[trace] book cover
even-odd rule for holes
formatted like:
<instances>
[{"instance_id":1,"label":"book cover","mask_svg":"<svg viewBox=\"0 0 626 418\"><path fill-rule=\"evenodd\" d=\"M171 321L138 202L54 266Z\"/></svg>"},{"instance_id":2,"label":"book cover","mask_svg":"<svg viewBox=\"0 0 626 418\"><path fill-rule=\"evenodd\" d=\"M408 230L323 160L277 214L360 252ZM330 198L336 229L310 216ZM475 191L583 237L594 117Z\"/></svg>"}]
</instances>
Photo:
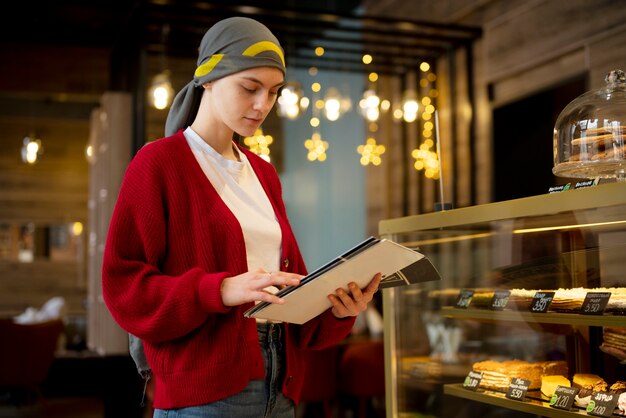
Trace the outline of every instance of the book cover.
<instances>
[{"instance_id":1,"label":"book cover","mask_svg":"<svg viewBox=\"0 0 626 418\"><path fill-rule=\"evenodd\" d=\"M380 289L429 281L440 280L440 275L431 263L423 254L387 239L369 238L304 277L299 286L290 286L280 290L277 295L286 301L283 305L261 302L244 313L248 317L301 324L320 314L332 306L327 296L334 293L339 288L347 289L348 283L355 282L361 288L365 287L379 271L382 275Z\"/></svg>"}]
</instances>

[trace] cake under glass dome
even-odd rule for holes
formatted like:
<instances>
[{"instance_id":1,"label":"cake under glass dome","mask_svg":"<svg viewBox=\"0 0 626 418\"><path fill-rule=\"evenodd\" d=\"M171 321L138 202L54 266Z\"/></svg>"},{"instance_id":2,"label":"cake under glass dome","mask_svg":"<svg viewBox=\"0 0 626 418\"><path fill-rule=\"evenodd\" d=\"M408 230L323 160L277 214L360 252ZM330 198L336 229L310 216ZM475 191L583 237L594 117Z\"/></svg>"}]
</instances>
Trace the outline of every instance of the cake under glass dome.
<instances>
[{"instance_id":1,"label":"cake under glass dome","mask_svg":"<svg viewBox=\"0 0 626 418\"><path fill-rule=\"evenodd\" d=\"M605 78L606 86L600 89L588 91L569 103L560 114L555 124L553 141L554 151L554 165L553 172L556 176L578 178L616 178L622 181L626 180L626 74L621 70L612 70Z\"/></svg>"}]
</instances>

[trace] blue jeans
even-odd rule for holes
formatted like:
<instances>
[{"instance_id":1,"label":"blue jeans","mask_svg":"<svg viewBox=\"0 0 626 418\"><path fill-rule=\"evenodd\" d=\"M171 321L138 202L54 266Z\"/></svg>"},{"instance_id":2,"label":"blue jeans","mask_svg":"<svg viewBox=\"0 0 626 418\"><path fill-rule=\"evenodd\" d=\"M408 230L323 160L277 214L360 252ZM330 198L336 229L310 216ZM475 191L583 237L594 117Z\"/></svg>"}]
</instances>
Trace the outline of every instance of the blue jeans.
<instances>
[{"instance_id":1,"label":"blue jeans","mask_svg":"<svg viewBox=\"0 0 626 418\"><path fill-rule=\"evenodd\" d=\"M280 393L284 375L285 359L282 334L282 326L275 324L258 324L259 339L265 360L266 376L265 380L252 380L243 391L227 398L209 404L184 408L163 410L156 408L153 418L221 418L225 417L248 418L295 418L295 411L293 402Z\"/></svg>"}]
</instances>

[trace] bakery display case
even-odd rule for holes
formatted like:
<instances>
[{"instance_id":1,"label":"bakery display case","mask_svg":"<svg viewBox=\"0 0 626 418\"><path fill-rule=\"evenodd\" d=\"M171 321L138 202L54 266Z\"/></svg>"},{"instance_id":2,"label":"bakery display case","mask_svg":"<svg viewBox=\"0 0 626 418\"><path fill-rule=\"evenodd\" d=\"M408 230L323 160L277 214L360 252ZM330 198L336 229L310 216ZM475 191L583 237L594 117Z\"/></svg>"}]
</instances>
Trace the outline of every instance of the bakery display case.
<instances>
[{"instance_id":1,"label":"bakery display case","mask_svg":"<svg viewBox=\"0 0 626 418\"><path fill-rule=\"evenodd\" d=\"M605 78L606 85L602 88L586 92L568 104L558 116L553 134L554 174L562 177L591 178L598 177L626 180L626 73L621 70L611 70Z\"/></svg>"},{"instance_id":2,"label":"bakery display case","mask_svg":"<svg viewBox=\"0 0 626 418\"><path fill-rule=\"evenodd\" d=\"M416 249L427 256L442 276L442 281L383 290L387 417L530 417L625 416L626 409L626 182L615 182L532 197L380 221L379 235Z\"/></svg>"}]
</instances>

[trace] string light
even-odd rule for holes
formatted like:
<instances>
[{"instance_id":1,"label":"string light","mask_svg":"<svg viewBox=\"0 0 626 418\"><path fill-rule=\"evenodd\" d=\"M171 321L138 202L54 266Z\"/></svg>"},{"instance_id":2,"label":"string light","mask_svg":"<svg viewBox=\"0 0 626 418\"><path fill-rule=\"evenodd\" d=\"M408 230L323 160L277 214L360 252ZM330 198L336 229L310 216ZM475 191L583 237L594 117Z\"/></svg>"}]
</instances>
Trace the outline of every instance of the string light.
<instances>
[{"instance_id":1,"label":"string light","mask_svg":"<svg viewBox=\"0 0 626 418\"><path fill-rule=\"evenodd\" d=\"M381 104L380 99L376 93L373 89L369 89L364 92L362 98L359 102L359 109L361 114L369 121L377 121L380 115L379 105Z\"/></svg>"},{"instance_id":2,"label":"string light","mask_svg":"<svg viewBox=\"0 0 626 418\"><path fill-rule=\"evenodd\" d=\"M316 105L319 109L323 109L326 118L331 121L336 121L344 114L350 110L352 106L350 99L341 95L338 89L332 87L328 89L324 100L320 100L321 104L320 108Z\"/></svg>"},{"instance_id":3,"label":"string light","mask_svg":"<svg viewBox=\"0 0 626 418\"><path fill-rule=\"evenodd\" d=\"M269 147L273 142L273 137L270 135L264 135L262 129L260 128L255 131L254 136L246 137L244 139L244 144L254 153L258 155L266 161L271 163L270 155L270 151Z\"/></svg>"},{"instance_id":4,"label":"string light","mask_svg":"<svg viewBox=\"0 0 626 418\"><path fill-rule=\"evenodd\" d=\"M281 93L277 100L277 111L278 115L292 120L298 118L301 114L305 112L309 105L309 99L305 96L299 83L294 81L288 81L281 90Z\"/></svg>"},{"instance_id":5,"label":"string light","mask_svg":"<svg viewBox=\"0 0 626 418\"><path fill-rule=\"evenodd\" d=\"M325 161L327 157L326 151L329 147L328 142L322 139L319 132L314 132L310 138L305 140L304 145L308 152L307 157L309 161L313 161L317 160L321 162Z\"/></svg>"},{"instance_id":6,"label":"string light","mask_svg":"<svg viewBox=\"0 0 626 418\"><path fill-rule=\"evenodd\" d=\"M419 148L412 150L411 156L415 159L414 168L419 171L424 170L424 175L428 178L435 180L439 178L439 162L437 153L435 151L431 151L433 144L433 140L426 140Z\"/></svg>"},{"instance_id":7,"label":"string light","mask_svg":"<svg viewBox=\"0 0 626 418\"><path fill-rule=\"evenodd\" d=\"M357 152L361 154L360 163L365 166L372 163L375 167L382 163L381 155L385 152L385 146L383 145L377 144L376 139L372 137L368 137L365 145L359 145L357 148Z\"/></svg>"},{"instance_id":8,"label":"string light","mask_svg":"<svg viewBox=\"0 0 626 418\"><path fill-rule=\"evenodd\" d=\"M410 91L405 92L405 97L403 101L402 107L403 117L404 121L409 123L414 122L417 118L417 114L419 109L419 105L417 101L414 97L414 92Z\"/></svg>"}]
</instances>

